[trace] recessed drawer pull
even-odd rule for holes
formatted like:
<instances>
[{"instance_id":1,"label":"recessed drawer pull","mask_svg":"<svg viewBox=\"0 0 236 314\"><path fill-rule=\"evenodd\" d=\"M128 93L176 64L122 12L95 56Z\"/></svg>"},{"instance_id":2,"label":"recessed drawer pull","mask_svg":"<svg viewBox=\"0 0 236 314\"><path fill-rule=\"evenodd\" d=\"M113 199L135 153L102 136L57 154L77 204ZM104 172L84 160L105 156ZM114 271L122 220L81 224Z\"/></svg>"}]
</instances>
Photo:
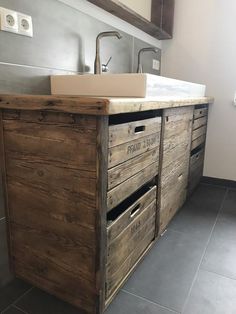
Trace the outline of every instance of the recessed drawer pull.
<instances>
[{"instance_id":1,"label":"recessed drawer pull","mask_svg":"<svg viewBox=\"0 0 236 314\"><path fill-rule=\"evenodd\" d=\"M183 174L181 174L178 176L178 180L181 181L183 178Z\"/></svg>"},{"instance_id":2,"label":"recessed drawer pull","mask_svg":"<svg viewBox=\"0 0 236 314\"><path fill-rule=\"evenodd\" d=\"M130 218L132 218L138 214L140 210L141 206L140 202L139 204L137 204L135 208L134 207L130 213Z\"/></svg>"},{"instance_id":3,"label":"recessed drawer pull","mask_svg":"<svg viewBox=\"0 0 236 314\"><path fill-rule=\"evenodd\" d=\"M146 127L143 125L141 126L139 126L135 127L134 131L135 133L139 133L144 132Z\"/></svg>"}]
</instances>

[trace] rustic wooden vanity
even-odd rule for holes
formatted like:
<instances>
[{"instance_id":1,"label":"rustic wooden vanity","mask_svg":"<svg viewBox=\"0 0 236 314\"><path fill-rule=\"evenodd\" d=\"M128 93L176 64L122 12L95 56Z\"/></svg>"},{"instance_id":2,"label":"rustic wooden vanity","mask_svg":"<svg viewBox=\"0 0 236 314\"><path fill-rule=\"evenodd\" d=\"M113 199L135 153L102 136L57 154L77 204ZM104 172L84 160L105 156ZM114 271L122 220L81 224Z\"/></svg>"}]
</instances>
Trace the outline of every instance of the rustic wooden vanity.
<instances>
[{"instance_id":1,"label":"rustic wooden vanity","mask_svg":"<svg viewBox=\"0 0 236 314\"><path fill-rule=\"evenodd\" d=\"M65 300L78 307L82 313L94 314L102 313L138 263L148 251L176 213L199 182L202 174L207 120L208 104L212 102L213 98L173 99L159 100L134 99L6 95L0 95L1 167L4 185L8 227L9 248L12 271L19 277L24 279L36 286Z\"/></svg>"}]
</instances>

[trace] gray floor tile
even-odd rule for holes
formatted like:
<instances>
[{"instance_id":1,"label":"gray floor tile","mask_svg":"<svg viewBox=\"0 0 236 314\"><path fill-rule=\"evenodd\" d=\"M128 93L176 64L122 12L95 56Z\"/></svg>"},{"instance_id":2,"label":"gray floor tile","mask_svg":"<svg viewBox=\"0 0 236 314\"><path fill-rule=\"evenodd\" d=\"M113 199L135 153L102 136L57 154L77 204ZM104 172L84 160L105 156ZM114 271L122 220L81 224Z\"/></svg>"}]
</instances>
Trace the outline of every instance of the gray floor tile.
<instances>
[{"instance_id":1,"label":"gray floor tile","mask_svg":"<svg viewBox=\"0 0 236 314\"><path fill-rule=\"evenodd\" d=\"M236 281L211 273L204 271L200 271L197 278L192 290L184 312L184 314L236 314Z\"/></svg>"},{"instance_id":2,"label":"gray floor tile","mask_svg":"<svg viewBox=\"0 0 236 314\"><path fill-rule=\"evenodd\" d=\"M3 288L0 289L0 312L7 308L10 305L18 298L28 291L31 287L31 286L21 280L15 279L14 280Z\"/></svg>"},{"instance_id":3,"label":"gray floor tile","mask_svg":"<svg viewBox=\"0 0 236 314\"><path fill-rule=\"evenodd\" d=\"M27 294L16 303L17 307L25 311L30 314L82 314L79 310L67 303L61 300L36 288L35 288Z\"/></svg>"},{"instance_id":4,"label":"gray floor tile","mask_svg":"<svg viewBox=\"0 0 236 314\"><path fill-rule=\"evenodd\" d=\"M127 293L123 291L121 291L118 295L105 312L104 314L173 314L177 313L177 312L166 309L158 305L141 298L138 297Z\"/></svg>"},{"instance_id":5,"label":"gray floor tile","mask_svg":"<svg viewBox=\"0 0 236 314\"><path fill-rule=\"evenodd\" d=\"M236 279L236 215L220 215L216 225L204 257L201 267L203 269L211 271L228 277Z\"/></svg>"},{"instance_id":6,"label":"gray floor tile","mask_svg":"<svg viewBox=\"0 0 236 314\"><path fill-rule=\"evenodd\" d=\"M192 196L186 203L180 211L172 221L168 228L185 233L198 238L203 241L207 241L209 237L213 227L216 220L217 215L219 211L226 192L226 189L220 187L201 185L199 187Z\"/></svg>"},{"instance_id":7,"label":"gray floor tile","mask_svg":"<svg viewBox=\"0 0 236 314\"><path fill-rule=\"evenodd\" d=\"M236 216L236 190L231 189L229 190L228 190L226 198L224 202L223 207L221 213L221 215L234 216Z\"/></svg>"},{"instance_id":8,"label":"gray floor tile","mask_svg":"<svg viewBox=\"0 0 236 314\"><path fill-rule=\"evenodd\" d=\"M2 313L3 314L24 314L27 312L20 311L22 310L15 308L17 307L12 306L11 307L7 309L7 310Z\"/></svg>"},{"instance_id":9,"label":"gray floor tile","mask_svg":"<svg viewBox=\"0 0 236 314\"><path fill-rule=\"evenodd\" d=\"M181 310L193 280L201 259L204 250L204 246L201 241L185 234L169 230L164 235L137 269L123 289L148 299L161 305L177 311L177 312Z\"/></svg>"}]
</instances>

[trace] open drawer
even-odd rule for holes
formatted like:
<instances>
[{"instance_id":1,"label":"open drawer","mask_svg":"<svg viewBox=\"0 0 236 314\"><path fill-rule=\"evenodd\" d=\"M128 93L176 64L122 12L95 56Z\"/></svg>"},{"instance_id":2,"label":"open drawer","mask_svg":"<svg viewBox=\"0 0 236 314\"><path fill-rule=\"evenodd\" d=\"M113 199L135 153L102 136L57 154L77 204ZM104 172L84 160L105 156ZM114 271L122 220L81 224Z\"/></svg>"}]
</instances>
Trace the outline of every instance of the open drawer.
<instances>
[{"instance_id":1,"label":"open drawer","mask_svg":"<svg viewBox=\"0 0 236 314\"><path fill-rule=\"evenodd\" d=\"M155 236L157 205L157 190L156 186L151 187L146 186L135 193L127 200L108 214L107 239L107 256L106 279L106 299L108 299L118 290L148 246L149 246Z\"/></svg>"}]
</instances>

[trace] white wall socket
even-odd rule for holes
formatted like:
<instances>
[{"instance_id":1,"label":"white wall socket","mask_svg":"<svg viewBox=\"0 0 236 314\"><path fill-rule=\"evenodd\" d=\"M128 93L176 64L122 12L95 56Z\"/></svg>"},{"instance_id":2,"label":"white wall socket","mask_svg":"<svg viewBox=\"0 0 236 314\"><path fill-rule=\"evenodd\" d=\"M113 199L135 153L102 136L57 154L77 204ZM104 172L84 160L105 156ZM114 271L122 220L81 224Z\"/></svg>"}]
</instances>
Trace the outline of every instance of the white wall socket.
<instances>
[{"instance_id":1,"label":"white wall socket","mask_svg":"<svg viewBox=\"0 0 236 314\"><path fill-rule=\"evenodd\" d=\"M10 32L17 33L18 31L18 16L16 12L11 10L10 10L0 7L0 28L1 30Z\"/></svg>"},{"instance_id":2,"label":"white wall socket","mask_svg":"<svg viewBox=\"0 0 236 314\"><path fill-rule=\"evenodd\" d=\"M33 29L32 20L31 16L25 15L21 13L18 13L18 33L21 35L30 36L28 37L33 37Z\"/></svg>"},{"instance_id":3,"label":"white wall socket","mask_svg":"<svg viewBox=\"0 0 236 314\"><path fill-rule=\"evenodd\" d=\"M160 61L155 59L153 59L153 63L152 68L155 70L159 71L160 69Z\"/></svg>"},{"instance_id":4,"label":"white wall socket","mask_svg":"<svg viewBox=\"0 0 236 314\"><path fill-rule=\"evenodd\" d=\"M31 16L4 8L0 7L0 30L4 31L11 32L21 35L32 37L33 37L33 27L32 20Z\"/></svg>"}]
</instances>

